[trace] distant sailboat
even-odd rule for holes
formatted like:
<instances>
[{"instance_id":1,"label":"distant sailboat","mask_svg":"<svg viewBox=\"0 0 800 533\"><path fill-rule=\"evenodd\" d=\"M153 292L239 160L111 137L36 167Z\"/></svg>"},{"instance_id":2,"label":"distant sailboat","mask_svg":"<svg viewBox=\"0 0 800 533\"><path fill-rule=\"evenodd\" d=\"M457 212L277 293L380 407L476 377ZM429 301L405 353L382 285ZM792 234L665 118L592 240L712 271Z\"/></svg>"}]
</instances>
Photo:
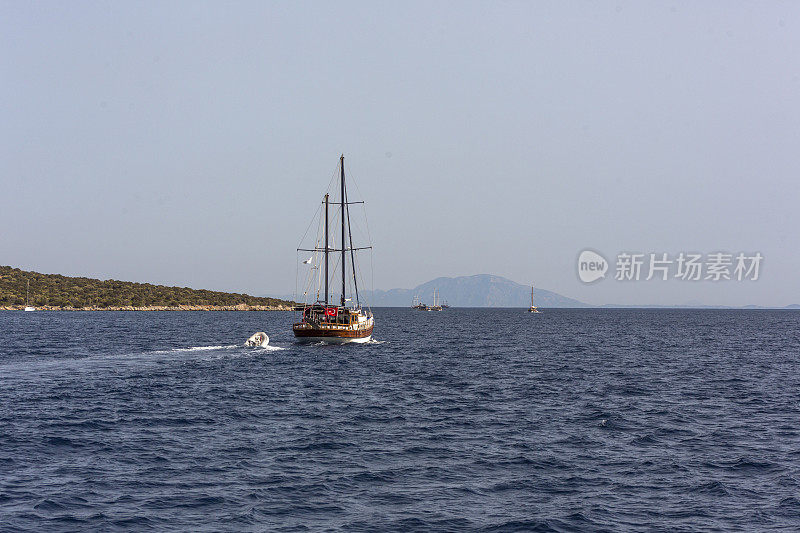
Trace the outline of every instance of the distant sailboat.
<instances>
[{"instance_id":1,"label":"distant sailboat","mask_svg":"<svg viewBox=\"0 0 800 533\"><path fill-rule=\"evenodd\" d=\"M439 296L438 289L434 288L433 297L433 305L427 307L428 312L429 311L440 311L443 309L439 301Z\"/></svg>"},{"instance_id":2,"label":"distant sailboat","mask_svg":"<svg viewBox=\"0 0 800 533\"><path fill-rule=\"evenodd\" d=\"M531 290L531 304L529 310L528 308L528 312L533 313L542 313L534 304L534 288L532 285Z\"/></svg>"},{"instance_id":3,"label":"distant sailboat","mask_svg":"<svg viewBox=\"0 0 800 533\"><path fill-rule=\"evenodd\" d=\"M26 292L26 305L24 309L27 312L36 311L35 307L29 305L29 280L27 281Z\"/></svg>"},{"instance_id":4,"label":"distant sailboat","mask_svg":"<svg viewBox=\"0 0 800 533\"><path fill-rule=\"evenodd\" d=\"M434 288L433 295L433 305L427 305L421 301L419 296L414 296L412 303L412 308L414 309L426 311L440 311L450 307L446 302L442 303L439 294L438 289Z\"/></svg>"}]
</instances>

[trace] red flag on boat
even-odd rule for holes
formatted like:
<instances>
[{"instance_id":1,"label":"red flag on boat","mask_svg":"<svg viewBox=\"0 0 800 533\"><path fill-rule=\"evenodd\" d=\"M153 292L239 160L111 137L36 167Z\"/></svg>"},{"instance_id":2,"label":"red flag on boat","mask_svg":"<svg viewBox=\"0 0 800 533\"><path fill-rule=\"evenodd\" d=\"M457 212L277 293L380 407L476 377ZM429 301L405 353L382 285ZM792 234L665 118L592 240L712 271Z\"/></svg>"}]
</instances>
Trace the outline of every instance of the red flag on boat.
<instances>
[{"instance_id":1,"label":"red flag on boat","mask_svg":"<svg viewBox=\"0 0 800 533\"><path fill-rule=\"evenodd\" d=\"M325 315L328 316L336 317L338 313L338 308L334 307L329 307L325 309Z\"/></svg>"}]
</instances>

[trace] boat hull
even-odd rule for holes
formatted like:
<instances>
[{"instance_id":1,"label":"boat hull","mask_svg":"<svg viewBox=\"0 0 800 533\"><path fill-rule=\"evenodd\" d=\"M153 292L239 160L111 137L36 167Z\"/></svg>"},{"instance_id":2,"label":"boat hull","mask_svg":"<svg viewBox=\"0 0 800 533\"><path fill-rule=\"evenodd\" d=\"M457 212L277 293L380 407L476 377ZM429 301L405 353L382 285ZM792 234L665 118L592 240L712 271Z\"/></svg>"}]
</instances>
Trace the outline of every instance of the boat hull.
<instances>
[{"instance_id":1,"label":"boat hull","mask_svg":"<svg viewBox=\"0 0 800 533\"><path fill-rule=\"evenodd\" d=\"M295 324L293 330L295 337L298 342L322 342L334 344L357 343L364 343L370 341L373 331L373 327L352 330L348 329L328 329L303 327L303 324Z\"/></svg>"},{"instance_id":2,"label":"boat hull","mask_svg":"<svg viewBox=\"0 0 800 533\"><path fill-rule=\"evenodd\" d=\"M371 335L366 337L354 338L334 337L330 336L320 337L305 336L301 337L296 337L296 342L303 343L316 343L335 344L366 343L371 341Z\"/></svg>"}]
</instances>

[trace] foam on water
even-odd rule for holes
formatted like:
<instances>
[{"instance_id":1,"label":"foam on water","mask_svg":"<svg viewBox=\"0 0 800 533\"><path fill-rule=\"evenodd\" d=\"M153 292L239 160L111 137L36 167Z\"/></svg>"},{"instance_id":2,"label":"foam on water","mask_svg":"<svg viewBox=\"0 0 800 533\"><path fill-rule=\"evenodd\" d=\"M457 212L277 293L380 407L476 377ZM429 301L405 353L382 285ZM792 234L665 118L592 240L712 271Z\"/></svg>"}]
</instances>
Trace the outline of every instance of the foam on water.
<instances>
[{"instance_id":1,"label":"foam on water","mask_svg":"<svg viewBox=\"0 0 800 533\"><path fill-rule=\"evenodd\" d=\"M256 351L277 351L286 350L287 348L274 345L268 345L264 346L260 346L255 348Z\"/></svg>"},{"instance_id":2,"label":"foam on water","mask_svg":"<svg viewBox=\"0 0 800 533\"><path fill-rule=\"evenodd\" d=\"M221 350L227 350L241 347L241 345L213 345L209 346L198 346L183 348L175 348L168 351L175 352L191 352L198 351Z\"/></svg>"}]
</instances>

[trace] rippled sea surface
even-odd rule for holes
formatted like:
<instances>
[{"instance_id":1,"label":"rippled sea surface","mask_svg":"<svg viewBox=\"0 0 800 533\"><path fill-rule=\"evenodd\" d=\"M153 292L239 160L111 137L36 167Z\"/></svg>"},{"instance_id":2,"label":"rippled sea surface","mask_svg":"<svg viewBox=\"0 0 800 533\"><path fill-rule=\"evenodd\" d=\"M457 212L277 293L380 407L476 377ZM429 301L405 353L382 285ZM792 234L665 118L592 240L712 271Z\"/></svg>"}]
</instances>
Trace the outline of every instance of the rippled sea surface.
<instances>
[{"instance_id":1,"label":"rippled sea surface","mask_svg":"<svg viewBox=\"0 0 800 533\"><path fill-rule=\"evenodd\" d=\"M440 313L377 308L375 343L349 346L295 345L290 331L293 313L201 312L0 312L0 530L16 531L115 530L245 531L386 530L409 531L599 531L642 530L731 531L800 530L800 311L633 310L549 310L538 316L519 310L452 309ZM241 343L257 330L270 334L272 349L245 349Z\"/></svg>"}]
</instances>

